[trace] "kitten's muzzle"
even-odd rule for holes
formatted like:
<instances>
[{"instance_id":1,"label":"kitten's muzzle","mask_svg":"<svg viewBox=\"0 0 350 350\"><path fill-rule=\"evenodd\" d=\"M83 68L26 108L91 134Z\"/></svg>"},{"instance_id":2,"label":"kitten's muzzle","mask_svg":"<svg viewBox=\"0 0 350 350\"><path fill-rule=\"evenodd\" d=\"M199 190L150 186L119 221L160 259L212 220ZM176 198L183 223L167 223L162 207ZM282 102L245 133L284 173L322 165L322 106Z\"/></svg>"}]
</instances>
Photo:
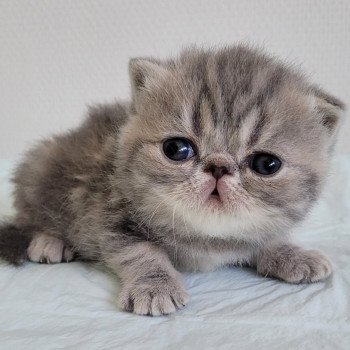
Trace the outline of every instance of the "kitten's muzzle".
<instances>
[{"instance_id":1,"label":"kitten's muzzle","mask_svg":"<svg viewBox=\"0 0 350 350\"><path fill-rule=\"evenodd\" d=\"M218 166L214 164L210 164L206 169L205 171L210 172L217 181L223 176L230 173L227 167L225 166Z\"/></svg>"},{"instance_id":2,"label":"kitten's muzzle","mask_svg":"<svg viewBox=\"0 0 350 350\"><path fill-rule=\"evenodd\" d=\"M219 179L225 175L233 175L234 171L234 163L232 159L224 154L212 154L208 156L207 156L204 161L203 171L207 173L211 173L214 178L218 181Z\"/></svg>"},{"instance_id":3,"label":"kitten's muzzle","mask_svg":"<svg viewBox=\"0 0 350 350\"><path fill-rule=\"evenodd\" d=\"M218 166L214 164L209 164L205 170L207 173L211 173L212 177L212 187L214 184L214 187L210 193L209 197L213 196L219 198L217 199L222 199L223 194L225 196L227 192L227 186L222 184L222 182L225 182L225 177L226 179L227 175L232 175L229 170L228 167L224 166Z\"/></svg>"},{"instance_id":4,"label":"kitten's muzzle","mask_svg":"<svg viewBox=\"0 0 350 350\"><path fill-rule=\"evenodd\" d=\"M206 189L202 192L206 193L206 200L210 200L214 199L220 202L228 197L228 193L230 192L230 187L226 181L234 175L235 171L234 161L228 156L224 154L216 153L217 154L212 154L206 157L204 160L203 170L206 174L211 175L206 184Z\"/></svg>"}]
</instances>

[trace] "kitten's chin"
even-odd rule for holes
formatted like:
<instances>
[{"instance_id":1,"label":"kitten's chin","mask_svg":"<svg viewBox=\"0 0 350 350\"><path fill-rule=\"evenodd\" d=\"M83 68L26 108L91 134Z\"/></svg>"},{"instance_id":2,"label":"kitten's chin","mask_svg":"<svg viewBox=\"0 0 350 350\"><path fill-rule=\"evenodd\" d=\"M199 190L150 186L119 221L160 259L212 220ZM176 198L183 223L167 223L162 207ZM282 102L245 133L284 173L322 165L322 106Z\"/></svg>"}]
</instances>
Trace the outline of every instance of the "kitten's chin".
<instances>
[{"instance_id":1,"label":"kitten's chin","mask_svg":"<svg viewBox=\"0 0 350 350\"><path fill-rule=\"evenodd\" d=\"M215 196L208 198L201 211L189 212L186 216L186 225L191 227L194 233L199 236L208 237L214 237L228 239L238 239L246 241L253 241L258 242L266 236L278 231L287 223L280 217L280 213L276 210L267 210L263 208L256 207L249 210L242 207L230 212L225 207L225 203Z\"/></svg>"}]
</instances>

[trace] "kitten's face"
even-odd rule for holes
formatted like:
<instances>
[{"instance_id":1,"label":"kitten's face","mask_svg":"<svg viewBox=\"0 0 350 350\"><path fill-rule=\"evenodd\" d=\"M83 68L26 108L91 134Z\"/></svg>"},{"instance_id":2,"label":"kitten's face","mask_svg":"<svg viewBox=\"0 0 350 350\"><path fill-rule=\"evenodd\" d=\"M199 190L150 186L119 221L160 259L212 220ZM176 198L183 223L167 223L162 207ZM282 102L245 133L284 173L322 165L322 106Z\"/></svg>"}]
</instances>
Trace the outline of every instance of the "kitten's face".
<instances>
[{"instance_id":1,"label":"kitten's face","mask_svg":"<svg viewBox=\"0 0 350 350\"><path fill-rule=\"evenodd\" d=\"M231 236L249 239L258 239L261 233L289 227L303 217L318 194L320 185L328 166L330 142L337 116L333 113L319 115L322 107L336 108L315 95L301 78L280 65L247 49L233 49L216 53L190 52L175 63L162 64L146 61L137 61L130 64L134 87L135 115L126 127L121 139L125 152L126 166L131 186L128 196L134 199L147 221L164 224L190 226L191 230L206 236L226 237Z\"/></svg>"}]
</instances>

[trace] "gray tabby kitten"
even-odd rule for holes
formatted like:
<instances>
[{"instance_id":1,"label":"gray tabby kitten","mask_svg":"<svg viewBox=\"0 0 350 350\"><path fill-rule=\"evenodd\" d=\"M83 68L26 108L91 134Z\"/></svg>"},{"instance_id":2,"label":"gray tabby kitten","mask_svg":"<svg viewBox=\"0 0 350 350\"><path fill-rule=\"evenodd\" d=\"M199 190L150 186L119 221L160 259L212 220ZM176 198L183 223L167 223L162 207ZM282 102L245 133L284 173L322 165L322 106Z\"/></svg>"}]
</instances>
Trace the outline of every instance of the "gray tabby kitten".
<instances>
[{"instance_id":1,"label":"gray tabby kitten","mask_svg":"<svg viewBox=\"0 0 350 350\"><path fill-rule=\"evenodd\" d=\"M340 114L344 108L341 102L308 83L302 75L276 60L246 46L235 46L216 51L192 48L185 51L177 59L165 61L150 59L132 59L129 66L132 89L131 104L113 104L92 108L86 121L78 129L45 140L28 152L14 174L16 217L12 223L4 224L0 230L0 256L17 265L27 258L35 262L57 263L72 260L74 255L82 259L100 261L121 278L122 290L119 298L122 309L144 315L170 314L187 303L188 297L179 270L210 271L229 264L254 266L261 275L275 277L291 283L313 282L328 278L332 269L329 260L319 251L305 250L289 242L289 231L302 220L318 197L328 169Z\"/></svg>"}]
</instances>

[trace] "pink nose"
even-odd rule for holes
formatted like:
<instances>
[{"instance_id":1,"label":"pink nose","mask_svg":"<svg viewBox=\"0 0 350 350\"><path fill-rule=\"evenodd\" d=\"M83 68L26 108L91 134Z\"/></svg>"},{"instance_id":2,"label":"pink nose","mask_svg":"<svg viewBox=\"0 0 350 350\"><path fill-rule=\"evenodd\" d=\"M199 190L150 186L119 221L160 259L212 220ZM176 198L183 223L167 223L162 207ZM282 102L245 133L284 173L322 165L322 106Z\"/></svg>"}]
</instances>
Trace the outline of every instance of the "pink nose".
<instances>
[{"instance_id":1,"label":"pink nose","mask_svg":"<svg viewBox=\"0 0 350 350\"><path fill-rule=\"evenodd\" d=\"M206 169L207 172L211 172L213 176L216 180L218 180L223 176L230 173L227 167L225 166L217 166L213 164L210 164Z\"/></svg>"}]
</instances>

